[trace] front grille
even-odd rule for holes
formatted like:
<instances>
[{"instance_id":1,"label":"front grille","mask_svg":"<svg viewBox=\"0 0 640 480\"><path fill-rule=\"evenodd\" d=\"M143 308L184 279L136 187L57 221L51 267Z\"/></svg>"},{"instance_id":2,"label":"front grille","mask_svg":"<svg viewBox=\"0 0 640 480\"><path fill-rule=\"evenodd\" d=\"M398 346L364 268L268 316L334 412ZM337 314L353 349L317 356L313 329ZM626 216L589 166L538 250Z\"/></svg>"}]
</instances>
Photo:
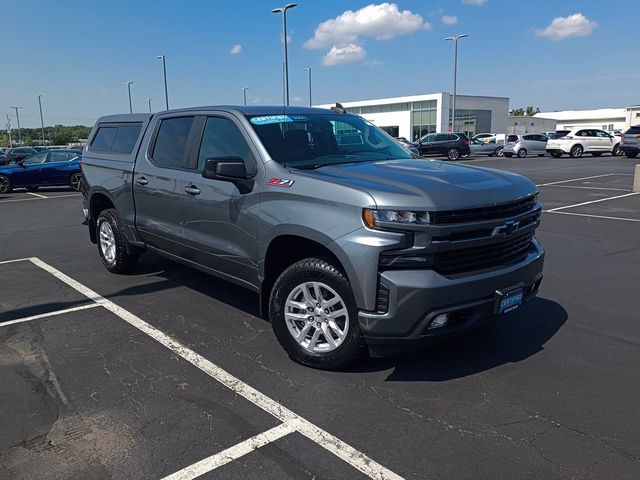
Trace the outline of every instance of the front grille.
<instances>
[{"instance_id":1,"label":"front grille","mask_svg":"<svg viewBox=\"0 0 640 480\"><path fill-rule=\"evenodd\" d=\"M506 204L471 209L434 212L430 212L430 224L447 224L483 221L516 216L525 213L533 208L536 202L536 195L527 198Z\"/></svg>"},{"instance_id":2,"label":"front grille","mask_svg":"<svg viewBox=\"0 0 640 480\"><path fill-rule=\"evenodd\" d=\"M533 232L490 245L469 248L445 252L439 252L434 255L434 262L433 269L442 274L453 274L473 271L481 269L508 265L522 260L527 254L530 248L530 244L533 237Z\"/></svg>"}]
</instances>

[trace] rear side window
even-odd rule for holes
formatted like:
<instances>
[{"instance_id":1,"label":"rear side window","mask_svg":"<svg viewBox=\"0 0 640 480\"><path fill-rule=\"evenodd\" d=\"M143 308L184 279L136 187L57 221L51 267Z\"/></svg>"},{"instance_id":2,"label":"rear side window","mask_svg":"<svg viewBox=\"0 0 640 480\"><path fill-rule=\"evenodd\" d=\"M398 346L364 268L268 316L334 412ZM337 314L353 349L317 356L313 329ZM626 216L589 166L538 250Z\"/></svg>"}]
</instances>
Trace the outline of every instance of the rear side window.
<instances>
[{"instance_id":1,"label":"rear side window","mask_svg":"<svg viewBox=\"0 0 640 480\"><path fill-rule=\"evenodd\" d=\"M152 155L154 162L161 166L171 168L184 169L188 168L188 160L186 152L190 131L194 121L194 117L180 117L163 120L158 131Z\"/></svg>"},{"instance_id":2,"label":"rear side window","mask_svg":"<svg viewBox=\"0 0 640 480\"><path fill-rule=\"evenodd\" d=\"M450 139L448 134L437 134L435 137L435 141L438 142L443 141L447 141Z\"/></svg>"},{"instance_id":3,"label":"rear side window","mask_svg":"<svg viewBox=\"0 0 640 480\"><path fill-rule=\"evenodd\" d=\"M516 135L509 135L507 139L508 144L509 143L513 143L517 142L518 138L518 136Z\"/></svg>"},{"instance_id":4,"label":"rear side window","mask_svg":"<svg viewBox=\"0 0 640 480\"><path fill-rule=\"evenodd\" d=\"M625 133L626 134L632 135L636 135L640 134L640 126L632 126L634 127L630 127Z\"/></svg>"},{"instance_id":5,"label":"rear side window","mask_svg":"<svg viewBox=\"0 0 640 480\"><path fill-rule=\"evenodd\" d=\"M90 149L97 151L109 151L119 153L131 153L137 141L141 131L142 126L138 123L129 124L100 126L92 142Z\"/></svg>"}]
</instances>

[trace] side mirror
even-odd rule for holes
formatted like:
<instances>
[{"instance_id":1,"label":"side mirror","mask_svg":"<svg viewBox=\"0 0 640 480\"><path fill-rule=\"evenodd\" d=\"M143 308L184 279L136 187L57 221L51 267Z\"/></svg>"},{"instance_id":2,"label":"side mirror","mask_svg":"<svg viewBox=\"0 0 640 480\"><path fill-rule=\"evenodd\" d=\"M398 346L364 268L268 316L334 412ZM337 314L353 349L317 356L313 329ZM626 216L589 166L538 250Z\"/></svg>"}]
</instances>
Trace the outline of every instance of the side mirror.
<instances>
[{"instance_id":1,"label":"side mirror","mask_svg":"<svg viewBox=\"0 0 640 480\"><path fill-rule=\"evenodd\" d=\"M233 182L239 180L243 180L247 179L247 173L244 161L241 157L230 156L228 157L215 157L207 159L203 173L203 177L206 178Z\"/></svg>"},{"instance_id":2,"label":"side mirror","mask_svg":"<svg viewBox=\"0 0 640 480\"><path fill-rule=\"evenodd\" d=\"M236 156L221 156L219 157L207 158L202 176L205 178L233 183L241 194L246 194L252 191L255 183L253 179L249 177L244 160L240 157Z\"/></svg>"}]
</instances>

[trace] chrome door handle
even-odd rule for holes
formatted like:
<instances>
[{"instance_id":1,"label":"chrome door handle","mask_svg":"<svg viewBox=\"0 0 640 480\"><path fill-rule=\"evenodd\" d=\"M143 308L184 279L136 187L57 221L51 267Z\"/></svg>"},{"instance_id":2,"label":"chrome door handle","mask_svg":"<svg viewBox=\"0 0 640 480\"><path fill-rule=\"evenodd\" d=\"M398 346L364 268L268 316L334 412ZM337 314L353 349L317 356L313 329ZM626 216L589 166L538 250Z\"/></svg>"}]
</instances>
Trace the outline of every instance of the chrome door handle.
<instances>
[{"instance_id":1,"label":"chrome door handle","mask_svg":"<svg viewBox=\"0 0 640 480\"><path fill-rule=\"evenodd\" d=\"M187 186L184 188L185 192L193 195L197 195L201 193L200 189L192 185L188 186Z\"/></svg>"},{"instance_id":2,"label":"chrome door handle","mask_svg":"<svg viewBox=\"0 0 640 480\"><path fill-rule=\"evenodd\" d=\"M148 184L148 180L144 177L139 177L141 178L136 179L136 183L140 185L146 185Z\"/></svg>"}]
</instances>

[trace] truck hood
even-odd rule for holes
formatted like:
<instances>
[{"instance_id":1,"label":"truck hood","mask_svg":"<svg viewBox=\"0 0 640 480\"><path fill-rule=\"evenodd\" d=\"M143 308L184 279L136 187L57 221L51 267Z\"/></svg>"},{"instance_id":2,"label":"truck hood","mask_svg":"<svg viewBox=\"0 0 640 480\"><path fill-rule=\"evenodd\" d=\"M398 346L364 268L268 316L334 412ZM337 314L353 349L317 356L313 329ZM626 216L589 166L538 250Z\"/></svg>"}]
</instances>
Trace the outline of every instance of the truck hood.
<instances>
[{"instance_id":1,"label":"truck hood","mask_svg":"<svg viewBox=\"0 0 640 480\"><path fill-rule=\"evenodd\" d=\"M400 159L377 162L367 162L335 165L321 167L315 170L291 170L297 175L314 178L351 187L366 192L372 196L378 208L396 208L426 210L443 210L473 208L509 202L529 195L537 191L535 185L525 177L504 171L423 159Z\"/></svg>"}]
</instances>

